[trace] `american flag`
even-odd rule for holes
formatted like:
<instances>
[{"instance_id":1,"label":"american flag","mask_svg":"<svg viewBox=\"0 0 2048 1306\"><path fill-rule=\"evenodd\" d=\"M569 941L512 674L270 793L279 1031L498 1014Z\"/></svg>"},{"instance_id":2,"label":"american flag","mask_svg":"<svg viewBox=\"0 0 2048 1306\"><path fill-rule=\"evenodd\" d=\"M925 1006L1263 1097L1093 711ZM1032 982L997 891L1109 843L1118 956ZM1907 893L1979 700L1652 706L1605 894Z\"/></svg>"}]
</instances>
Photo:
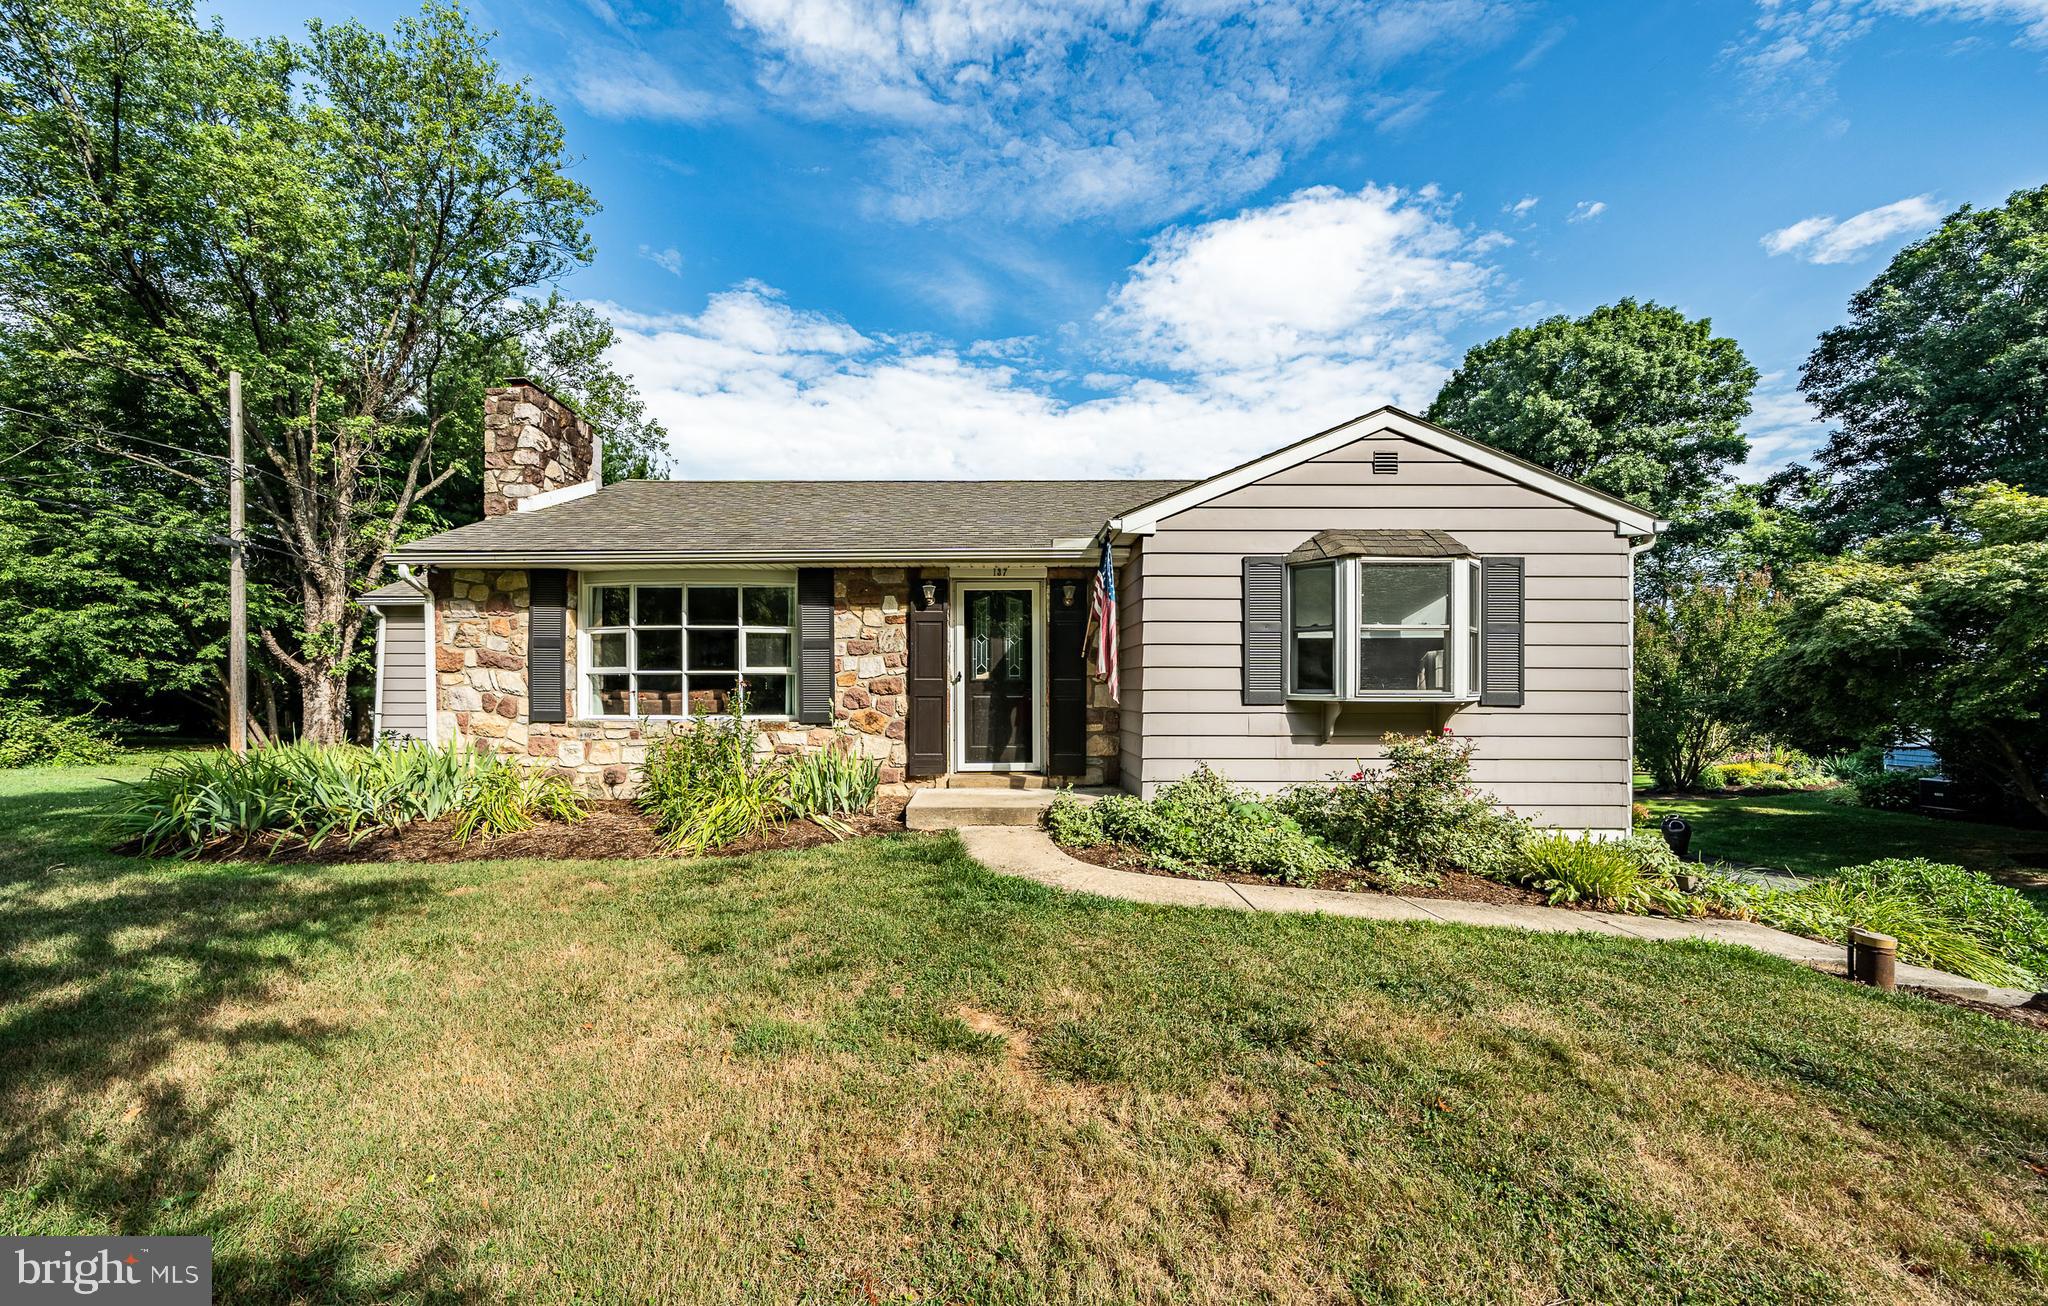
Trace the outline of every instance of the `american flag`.
<instances>
[{"instance_id":1,"label":"american flag","mask_svg":"<svg viewBox=\"0 0 2048 1306\"><path fill-rule=\"evenodd\" d=\"M1095 664L1094 673L1097 679L1106 682L1112 703L1119 700L1117 605L1111 541L1105 536L1101 546L1101 561L1095 578L1091 599L1088 640Z\"/></svg>"}]
</instances>

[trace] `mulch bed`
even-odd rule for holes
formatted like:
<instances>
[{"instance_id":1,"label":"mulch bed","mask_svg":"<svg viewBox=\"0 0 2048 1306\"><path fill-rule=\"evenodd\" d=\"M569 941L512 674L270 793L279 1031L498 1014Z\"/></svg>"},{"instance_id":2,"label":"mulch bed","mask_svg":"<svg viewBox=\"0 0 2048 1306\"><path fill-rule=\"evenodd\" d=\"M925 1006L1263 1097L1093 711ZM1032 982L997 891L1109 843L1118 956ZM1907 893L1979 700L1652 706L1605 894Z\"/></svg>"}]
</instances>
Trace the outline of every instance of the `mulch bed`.
<instances>
[{"instance_id":1,"label":"mulch bed","mask_svg":"<svg viewBox=\"0 0 2048 1306\"><path fill-rule=\"evenodd\" d=\"M350 846L336 839L311 852L294 841L259 840L247 845L220 845L200 853L199 860L265 860L283 864L383 863L394 862L449 863L482 860L621 860L675 856L662 847L653 823L637 805L620 799L595 802L585 820L575 823L545 822L527 831L463 843L455 840L453 820L415 822L395 830L379 831ZM838 834L805 819L713 851L710 856L739 856L756 852L813 847L838 840ZM855 837L904 832L904 798L880 797L872 813L845 818Z\"/></svg>"},{"instance_id":2,"label":"mulch bed","mask_svg":"<svg viewBox=\"0 0 2048 1306\"><path fill-rule=\"evenodd\" d=\"M1319 889L1386 894L1405 897L1467 901L1498 905L1550 905L1544 894L1522 886L1506 884L1460 871L1446 874L1441 883L1430 886L1383 887L1361 872L1339 872L1312 886ZM1170 878L1195 879L1278 886L1282 882L1270 877L1216 870L1198 876L1146 863L1141 852L1122 845L1105 844L1079 848L1060 847L1067 856L1098 866Z\"/></svg>"}]
</instances>

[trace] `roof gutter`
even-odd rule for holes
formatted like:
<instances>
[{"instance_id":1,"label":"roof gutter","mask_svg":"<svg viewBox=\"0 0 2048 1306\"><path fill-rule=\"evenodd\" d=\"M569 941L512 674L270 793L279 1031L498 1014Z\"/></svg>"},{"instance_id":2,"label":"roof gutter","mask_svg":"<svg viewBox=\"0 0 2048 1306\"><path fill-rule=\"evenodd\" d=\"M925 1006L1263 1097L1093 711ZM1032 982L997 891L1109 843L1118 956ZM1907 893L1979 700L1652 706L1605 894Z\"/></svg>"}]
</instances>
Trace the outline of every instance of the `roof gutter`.
<instances>
[{"instance_id":1,"label":"roof gutter","mask_svg":"<svg viewBox=\"0 0 2048 1306\"><path fill-rule=\"evenodd\" d=\"M1078 547L1027 549L1012 548L936 549L909 551L843 550L648 551L594 550L584 551L534 550L423 551L386 555L386 560L400 566L435 565L465 567L549 567L582 568L615 565L777 565L818 564L841 565L899 565L990 561L1091 563L1095 542L1092 538Z\"/></svg>"}]
</instances>

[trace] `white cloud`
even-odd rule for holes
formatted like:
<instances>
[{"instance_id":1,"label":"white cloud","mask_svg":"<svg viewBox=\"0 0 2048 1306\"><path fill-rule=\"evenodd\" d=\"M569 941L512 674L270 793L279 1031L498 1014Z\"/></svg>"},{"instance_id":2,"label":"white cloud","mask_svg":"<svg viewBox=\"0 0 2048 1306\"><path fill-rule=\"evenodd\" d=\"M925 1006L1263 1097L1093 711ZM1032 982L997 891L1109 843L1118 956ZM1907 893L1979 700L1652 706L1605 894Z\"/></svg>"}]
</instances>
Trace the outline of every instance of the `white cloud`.
<instances>
[{"instance_id":1,"label":"white cloud","mask_svg":"<svg viewBox=\"0 0 2048 1306\"><path fill-rule=\"evenodd\" d=\"M574 56L569 83L570 92L589 113L609 119L644 119L701 122L720 116L725 110L720 97L702 89L685 85L668 66L646 53L587 46Z\"/></svg>"},{"instance_id":2,"label":"white cloud","mask_svg":"<svg viewBox=\"0 0 2048 1306\"><path fill-rule=\"evenodd\" d=\"M1509 205L1503 206L1503 212L1517 218L1526 217L1540 202L1540 196L1529 195Z\"/></svg>"},{"instance_id":3,"label":"white cloud","mask_svg":"<svg viewBox=\"0 0 2048 1306\"><path fill-rule=\"evenodd\" d=\"M1818 111L1833 99L1832 81L1841 51L1885 18L1992 24L2019 29L2014 45L2048 47L2048 0L1758 0L1759 13L1748 32L1725 51L1740 69L1747 93L1761 106L1807 113Z\"/></svg>"},{"instance_id":4,"label":"white cloud","mask_svg":"<svg viewBox=\"0 0 2048 1306\"><path fill-rule=\"evenodd\" d=\"M1838 264L1857 260L1876 246L1900 234L1922 230L1938 222L1943 212L1930 195L1922 194L1870 209L1840 220L1830 215L1810 217L1765 234L1759 242L1772 257L1788 253L1813 264Z\"/></svg>"},{"instance_id":5,"label":"white cloud","mask_svg":"<svg viewBox=\"0 0 2048 1306\"><path fill-rule=\"evenodd\" d=\"M1579 223L1592 220L1602 215L1608 207L1605 201L1580 201L1566 218L1567 223Z\"/></svg>"},{"instance_id":6,"label":"white cloud","mask_svg":"<svg viewBox=\"0 0 2048 1306\"><path fill-rule=\"evenodd\" d=\"M1323 186L1229 219L1163 232L1096 320L1124 338L1133 357L1184 371L1267 366L1309 355L1366 354L1410 328L1478 310L1493 273L1463 256L1469 237L1452 223L1433 188L1409 197L1398 190L1370 186L1354 194Z\"/></svg>"},{"instance_id":7,"label":"white cloud","mask_svg":"<svg viewBox=\"0 0 2048 1306\"><path fill-rule=\"evenodd\" d=\"M1820 422L1819 415L1797 390L1789 373L1781 371L1763 374L1752 399L1752 410L1742 429L1750 442L1749 459L1735 469L1738 479L1758 483L1795 461L1809 461L1832 429Z\"/></svg>"},{"instance_id":8,"label":"white cloud","mask_svg":"<svg viewBox=\"0 0 2048 1306\"><path fill-rule=\"evenodd\" d=\"M1045 359L1031 338L978 342L963 349L926 339L864 334L842 320L792 307L769 287L750 282L713 296L700 315L646 316L606 307L620 331L614 361L635 378L653 413L673 431L680 474L707 476L1060 476L1205 473L1385 403L1424 406L1450 367L1446 331L1489 310L1496 272L1479 260L1439 194L1369 187L1356 193L1321 187L1236 216L1162 234L1092 320L1069 331L1080 358Z\"/></svg>"},{"instance_id":9,"label":"white cloud","mask_svg":"<svg viewBox=\"0 0 2048 1306\"><path fill-rule=\"evenodd\" d=\"M654 249L644 244L639 247L639 254L673 275L680 276L684 260L683 255L675 248Z\"/></svg>"},{"instance_id":10,"label":"white cloud","mask_svg":"<svg viewBox=\"0 0 2048 1306\"><path fill-rule=\"evenodd\" d=\"M1515 24L1513 0L1383 0L1362 11L1354 0L1306 0L1225 10L1212 0L926 0L727 0L735 22L757 48L761 84L790 111L860 120L880 133L873 208L906 221L1001 213L1062 222L1113 214L1151 221L1237 199L1273 181L1287 158L1328 137L1356 113L1374 115L1387 130L1409 125L1427 109L1430 96L1388 99L1382 74L1432 48L1457 48L1496 41Z\"/></svg>"}]
</instances>

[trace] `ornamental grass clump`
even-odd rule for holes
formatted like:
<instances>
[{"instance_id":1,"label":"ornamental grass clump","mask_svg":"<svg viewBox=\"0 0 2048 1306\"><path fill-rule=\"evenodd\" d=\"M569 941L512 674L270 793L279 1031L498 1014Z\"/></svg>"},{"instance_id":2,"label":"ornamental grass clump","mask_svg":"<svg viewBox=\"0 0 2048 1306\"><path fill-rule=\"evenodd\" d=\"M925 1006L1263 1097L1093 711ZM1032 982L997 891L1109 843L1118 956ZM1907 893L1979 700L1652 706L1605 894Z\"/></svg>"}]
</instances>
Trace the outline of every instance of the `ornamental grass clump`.
<instances>
[{"instance_id":1,"label":"ornamental grass clump","mask_svg":"<svg viewBox=\"0 0 2048 1306\"><path fill-rule=\"evenodd\" d=\"M1852 926L1896 937L1901 961L1937 968L1984 983L2026 988L2048 983L2048 918L2019 893L1961 866L1918 859L1887 859L1839 870L1834 876L1795 890L1759 890L1740 905L1768 924L1823 941L1840 942Z\"/></svg>"},{"instance_id":2,"label":"ornamental grass clump","mask_svg":"<svg viewBox=\"0 0 2048 1306\"><path fill-rule=\"evenodd\" d=\"M1551 832L1526 836L1518 849L1517 878L1546 895L1552 905L1583 905L1642 915L1654 911L1676 916L1698 915L1704 904L1678 886L1676 875L1680 864L1660 839L1638 835L1613 840Z\"/></svg>"},{"instance_id":3,"label":"ornamental grass clump","mask_svg":"<svg viewBox=\"0 0 2048 1306\"><path fill-rule=\"evenodd\" d=\"M1446 730L1417 736L1392 733L1383 736L1384 756L1378 763L1333 775L1329 784L1294 786L1279 798L1279 809L1386 886L1432 884L1449 871L1462 870L1493 878L1504 878L1527 826L1499 809L1492 797L1471 784L1471 743Z\"/></svg>"},{"instance_id":4,"label":"ornamental grass clump","mask_svg":"<svg viewBox=\"0 0 2048 1306\"><path fill-rule=\"evenodd\" d=\"M1265 876L1286 884L1310 884L1343 865L1343 859L1309 834L1273 804L1234 789L1223 777L1202 764L1189 776L1164 786L1152 800L1112 794L1085 805L1069 791L1058 794L1045 820L1054 840L1069 848L1108 844L1126 847L1160 868L1201 878L1218 871Z\"/></svg>"},{"instance_id":5,"label":"ornamental grass clump","mask_svg":"<svg viewBox=\"0 0 2048 1306\"><path fill-rule=\"evenodd\" d=\"M869 809L879 788L879 764L853 754L849 741L836 741L831 748L792 762L756 750L757 731L745 718L744 692L732 695L725 715L699 717L652 740L639 804L654 819L666 848L696 855L752 837L796 819L808 819L842 837L852 829L840 817Z\"/></svg>"},{"instance_id":6,"label":"ornamental grass clump","mask_svg":"<svg viewBox=\"0 0 2048 1306\"><path fill-rule=\"evenodd\" d=\"M588 814L588 805L566 777L530 769L503 757L485 754L477 758L469 790L460 803L454 829L455 838L461 843L529 830L543 821L577 823Z\"/></svg>"},{"instance_id":7,"label":"ornamental grass clump","mask_svg":"<svg viewBox=\"0 0 2048 1306\"><path fill-rule=\"evenodd\" d=\"M577 820L584 814L582 799L559 777L527 776L517 763L454 745L436 747L418 741L374 747L293 743L237 754L222 750L176 756L128 788L116 817L116 829L131 835L145 854L191 856L220 845L244 847L263 837L274 849L297 845L314 852L337 837L350 847L371 834L421 820L458 816L458 837L529 827L538 819ZM486 802L492 809L479 815L475 809Z\"/></svg>"}]
</instances>

